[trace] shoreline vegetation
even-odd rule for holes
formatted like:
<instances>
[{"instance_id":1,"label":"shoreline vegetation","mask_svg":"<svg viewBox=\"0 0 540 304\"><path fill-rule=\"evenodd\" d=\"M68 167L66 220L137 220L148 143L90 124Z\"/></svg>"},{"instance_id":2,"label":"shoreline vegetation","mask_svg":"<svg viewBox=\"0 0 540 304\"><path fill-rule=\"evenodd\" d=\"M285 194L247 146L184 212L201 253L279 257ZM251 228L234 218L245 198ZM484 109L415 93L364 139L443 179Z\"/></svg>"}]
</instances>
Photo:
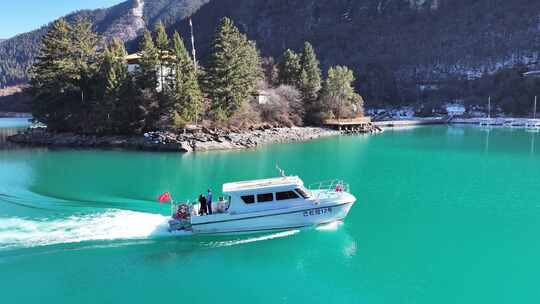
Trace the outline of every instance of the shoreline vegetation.
<instances>
[{"instance_id":1,"label":"shoreline vegetation","mask_svg":"<svg viewBox=\"0 0 540 304\"><path fill-rule=\"evenodd\" d=\"M301 141L327 136L342 134L379 132L385 127L449 123L444 119L415 119L408 121L374 122L338 130L321 127L325 122L343 119L361 120L364 115L364 99L354 89L355 74L346 66L332 66L323 76L315 49L306 41L300 53L286 48L280 59L262 58L255 43L239 30L230 18L223 18L215 32L210 55L198 61L195 50L188 51L179 32L167 33L163 24L158 21L153 32L145 30L136 53L129 54L121 40L106 41L94 32L92 23L81 18L69 23L63 18L53 23L42 40L40 53L30 71L31 81L25 92L33 97L31 104L33 121L47 128L32 128L8 138L13 143L61 147L112 148L183 152L250 148L270 143Z\"/></svg>"},{"instance_id":2,"label":"shoreline vegetation","mask_svg":"<svg viewBox=\"0 0 540 304\"><path fill-rule=\"evenodd\" d=\"M47 128L31 128L9 138L12 143L52 146L119 148L166 151L199 151L250 148L269 143L298 141L339 134L343 132L320 127L325 119L346 119L363 117L363 100L353 87L354 78L353 71L343 66L330 67L324 79L315 50L308 41L300 53L287 49L279 62L261 57L255 43L239 30L229 18L223 18L215 33L210 55L199 62L195 56L195 50L188 51L179 33L167 33L162 23L158 22L153 33L146 29L137 52L129 55L120 40L105 41L94 32L92 23L81 18L71 23L61 19L52 24L42 40L40 54L31 69L31 81L27 91L32 97L32 116L34 122ZM347 132L372 132L378 128L370 125Z\"/></svg>"},{"instance_id":3,"label":"shoreline vegetation","mask_svg":"<svg viewBox=\"0 0 540 304\"><path fill-rule=\"evenodd\" d=\"M40 54L32 68L30 86L26 91L33 96L32 111L34 122L46 126L46 130L30 130L12 140L17 142L38 144L70 141L70 145L93 145L102 138L135 138L144 138L149 134L167 134L166 138L180 138L179 142L203 140L210 135L217 142L230 134L247 134L261 128L277 130L289 139L289 134L297 134L299 138L317 136L325 129L318 128L325 119L355 118L363 116L363 100L351 84L356 80L351 70L343 66L330 67L324 79L315 51L309 42L305 42L303 50L299 53L286 49L280 62L261 57L255 43L239 30L229 18L223 18L215 33L210 55L199 62L195 56L195 50L190 54L178 32L169 35L161 22L156 23L154 32L145 30L137 53L128 54L121 40L105 41L94 32L92 23L81 18L71 23L61 19L52 24L48 32L42 39ZM233 146L251 146L250 140L230 141ZM184 140L185 134L197 134L200 138ZM300 126L310 131L297 133ZM206 131L192 133L193 129Z\"/></svg>"}]
</instances>

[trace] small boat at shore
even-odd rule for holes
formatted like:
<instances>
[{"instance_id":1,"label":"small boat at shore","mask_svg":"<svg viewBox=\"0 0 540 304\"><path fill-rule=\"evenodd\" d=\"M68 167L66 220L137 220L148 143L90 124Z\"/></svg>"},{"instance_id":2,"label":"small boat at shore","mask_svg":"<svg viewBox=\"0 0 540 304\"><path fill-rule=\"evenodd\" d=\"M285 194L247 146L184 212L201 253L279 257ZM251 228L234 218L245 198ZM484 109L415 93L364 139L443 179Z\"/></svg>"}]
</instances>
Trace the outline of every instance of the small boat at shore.
<instances>
[{"instance_id":1,"label":"small boat at shore","mask_svg":"<svg viewBox=\"0 0 540 304\"><path fill-rule=\"evenodd\" d=\"M526 127L527 131L538 132L540 131L540 119L531 119L527 120L527 121L525 125L525 129Z\"/></svg>"},{"instance_id":2,"label":"small boat at shore","mask_svg":"<svg viewBox=\"0 0 540 304\"><path fill-rule=\"evenodd\" d=\"M526 129L529 131L536 132L540 131L540 119L537 119L536 117L537 105L537 97L535 96L533 111L533 118L528 120L527 121L525 125Z\"/></svg>"},{"instance_id":3,"label":"small boat at shore","mask_svg":"<svg viewBox=\"0 0 540 304\"><path fill-rule=\"evenodd\" d=\"M222 190L223 196L217 201L212 203L213 213L208 215L199 215L200 204L191 204L184 202L172 203L172 217L169 221L169 231L173 232L180 231L192 232L194 234L210 234L243 233L286 230L321 225L344 220L357 199L349 192L349 185L339 180L318 183L308 188L305 187L303 181L297 176L282 176L276 178L242 181L223 184Z\"/></svg>"},{"instance_id":4,"label":"small boat at shore","mask_svg":"<svg viewBox=\"0 0 540 304\"><path fill-rule=\"evenodd\" d=\"M479 120L479 125L480 127L489 128L493 126L497 126L498 125L502 126L503 124L503 122L501 122L491 117L491 97L489 97L488 102L488 113L487 118L483 118Z\"/></svg>"},{"instance_id":5,"label":"small boat at shore","mask_svg":"<svg viewBox=\"0 0 540 304\"><path fill-rule=\"evenodd\" d=\"M494 119L490 118L484 118L479 120L479 126L484 127L488 127L500 125L504 125L502 123Z\"/></svg>"}]
</instances>

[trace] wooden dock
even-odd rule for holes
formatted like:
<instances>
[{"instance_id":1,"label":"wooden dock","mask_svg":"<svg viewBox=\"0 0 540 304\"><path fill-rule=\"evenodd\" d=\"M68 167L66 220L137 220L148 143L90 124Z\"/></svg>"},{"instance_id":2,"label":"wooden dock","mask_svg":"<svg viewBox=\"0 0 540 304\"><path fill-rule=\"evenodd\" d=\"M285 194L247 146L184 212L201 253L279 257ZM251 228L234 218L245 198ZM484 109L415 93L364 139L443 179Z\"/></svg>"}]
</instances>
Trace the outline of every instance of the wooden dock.
<instances>
[{"instance_id":1,"label":"wooden dock","mask_svg":"<svg viewBox=\"0 0 540 304\"><path fill-rule=\"evenodd\" d=\"M379 127L375 126L372 122L371 117L368 116L364 117L360 117L349 119L327 119L323 121L323 125L331 128L336 129L345 133L365 133L376 132L381 131Z\"/></svg>"}]
</instances>

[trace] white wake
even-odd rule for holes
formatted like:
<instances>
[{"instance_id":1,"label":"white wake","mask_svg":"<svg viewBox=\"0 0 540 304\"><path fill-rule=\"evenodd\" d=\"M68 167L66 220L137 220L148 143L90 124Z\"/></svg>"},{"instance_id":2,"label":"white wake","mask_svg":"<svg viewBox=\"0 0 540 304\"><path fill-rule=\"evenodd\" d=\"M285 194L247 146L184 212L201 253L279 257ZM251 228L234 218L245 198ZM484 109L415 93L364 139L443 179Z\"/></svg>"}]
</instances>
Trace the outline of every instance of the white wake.
<instances>
[{"instance_id":1,"label":"white wake","mask_svg":"<svg viewBox=\"0 0 540 304\"><path fill-rule=\"evenodd\" d=\"M343 223L340 221L334 221L329 223L317 226L316 229L316 230L321 231L336 231Z\"/></svg>"},{"instance_id":2,"label":"white wake","mask_svg":"<svg viewBox=\"0 0 540 304\"><path fill-rule=\"evenodd\" d=\"M216 242L213 242L209 244L212 247L225 247L239 245L247 244L255 242L265 241L280 238L288 237L296 234L301 231L296 229L292 230L275 233L270 234L262 236L251 237L232 240Z\"/></svg>"},{"instance_id":3,"label":"white wake","mask_svg":"<svg viewBox=\"0 0 540 304\"><path fill-rule=\"evenodd\" d=\"M0 218L0 249L19 247L32 247L68 243L74 243L87 241L110 240L139 239L168 236L172 235L168 230L168 217L162 215L120 210L111 210L107 212L87 215L71 216L65 219L43 220L31 220L19 218Z\"/></svg>"}]
</instances>

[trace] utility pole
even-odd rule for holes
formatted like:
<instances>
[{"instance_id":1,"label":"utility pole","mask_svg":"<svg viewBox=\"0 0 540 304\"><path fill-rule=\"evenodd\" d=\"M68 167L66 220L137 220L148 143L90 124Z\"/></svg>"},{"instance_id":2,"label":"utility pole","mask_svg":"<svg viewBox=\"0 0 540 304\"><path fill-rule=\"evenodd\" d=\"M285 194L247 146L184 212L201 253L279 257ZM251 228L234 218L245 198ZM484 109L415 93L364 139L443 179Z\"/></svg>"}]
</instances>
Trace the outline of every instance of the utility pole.
<instances>
[{"instance_id":1,"label":"utility pole","mask_svg":"<svg viewBox=\"0 0 540 304\"><path fill-rule=\"evenodd\" d=\"M533 115L533 119L536 119L537 103L537 96L535 96L534 104Z\"/></svg>"},{"instance_id":2,"label":"utility pole","mask_svg":"<svg viewBox=\"0 0 540 304\"><path fill-rule=\"evenodd\" d=\"M194 31L193 26L192 19L193 18L189 17L189 22L191 33L191 38L192 54L195 73L195 77L198 77L198 65L196 57L195 41L194 36ZM198 123L198 119L199 111L198 106L195 111L195 124L197 127Z\"/></svg>"},{"instance_id":3,"label":"utility pole","mask_svg":"<svg viewBox=\"0 0 540 304\"><path fill-rule=\"evenodd\" d=\"M198 65L196 57L195 41L194 36L194 32L193 25L191 17L189 17L189 23L191 31L191 38L192 50L192 54L195 70L196 73L198 70Z\"/></svg>"},{"instance_id":4,"label":"utility pole","mask_svg":"<svg viewBox=\"0 0 540 304\"><path fill-rule=\"evenodd\" d=\"M492 118L491 117L491 96L489 96L488 101L488 119Z\"/></svg>"}]
</instances>

